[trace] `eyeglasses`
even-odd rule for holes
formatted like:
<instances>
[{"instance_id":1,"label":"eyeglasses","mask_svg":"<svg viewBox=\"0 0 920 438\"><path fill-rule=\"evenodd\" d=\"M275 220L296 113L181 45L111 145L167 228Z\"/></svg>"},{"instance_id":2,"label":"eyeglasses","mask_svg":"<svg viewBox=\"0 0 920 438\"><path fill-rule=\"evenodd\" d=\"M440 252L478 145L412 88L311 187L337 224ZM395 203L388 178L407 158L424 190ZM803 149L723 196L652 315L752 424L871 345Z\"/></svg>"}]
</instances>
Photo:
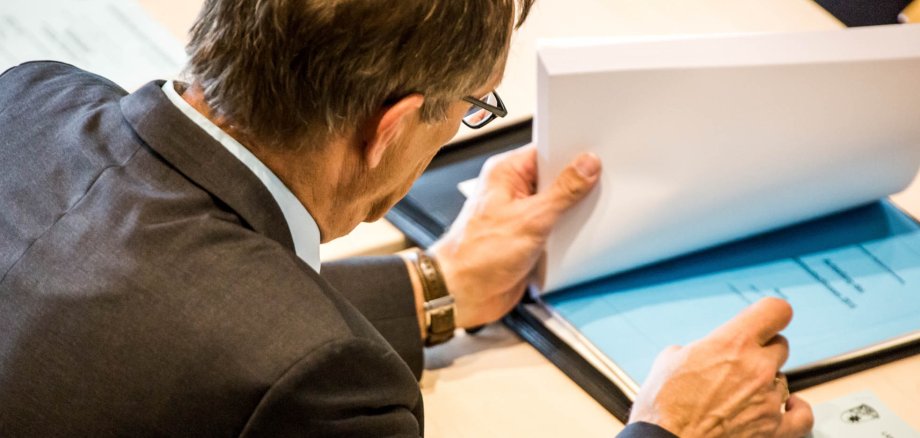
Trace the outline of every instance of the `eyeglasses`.
<instances>
[{"instance_id":1,"label":"eyeglasses","mask_svg":"<svg viewBox=\"0 0 920 438\"><path fill-rule=\"evenodd\" d=\"M473 105L468 111L462 120L465 125L473 129L478 129L483 127L498 117L505 117L507 114L507 110L503 102L494 90L479 100L470 96L464 97L463 100Z\"/></svg>"}]
</instances>

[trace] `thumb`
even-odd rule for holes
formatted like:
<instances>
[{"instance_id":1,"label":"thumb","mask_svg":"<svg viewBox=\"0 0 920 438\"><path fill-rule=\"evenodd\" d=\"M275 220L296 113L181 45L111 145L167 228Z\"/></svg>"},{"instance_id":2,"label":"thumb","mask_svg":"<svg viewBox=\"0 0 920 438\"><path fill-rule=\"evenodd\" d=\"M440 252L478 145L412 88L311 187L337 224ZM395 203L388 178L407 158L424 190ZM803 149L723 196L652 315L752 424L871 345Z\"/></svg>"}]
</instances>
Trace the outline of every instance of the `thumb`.
<instances>
[{"instance_id":1,"label":"thumb","mask_svg":"<svg viewBox=\"0 0 920 438\"><path fill-rule=\"evenodd\" d=\"M585 197L596 184L601 170L601 161L594 153L582 153L566 167L549 188L541 194L540 203L548 209L550 222L554 223L557 217Z\"/></svg>"}]
</instances>

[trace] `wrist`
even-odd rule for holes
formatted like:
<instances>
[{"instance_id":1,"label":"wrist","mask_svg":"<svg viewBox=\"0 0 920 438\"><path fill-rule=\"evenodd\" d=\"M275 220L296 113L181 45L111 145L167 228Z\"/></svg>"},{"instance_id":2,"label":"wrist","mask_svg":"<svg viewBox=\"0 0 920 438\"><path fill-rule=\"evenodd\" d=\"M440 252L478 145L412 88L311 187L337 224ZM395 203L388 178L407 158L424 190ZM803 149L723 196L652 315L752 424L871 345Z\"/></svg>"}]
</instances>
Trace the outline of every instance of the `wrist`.
<instances>
[{"instance_id":1,"label":"wrist","mask_svg":"<svg viewBox=\"0 0 920 438\"><path fill-rule=\"evenodd\" d=\"M677 436L693 436L688 429L689 421L685 416L679 415L674 415L673 409L668 409L666 401L655 399L647 400L647 395L640 392L639 396L633 405L628 421L628 424L642 422L655 425Z\"/></svg>"},{"instance_id":2,"label":"wrist","mask_svg":"<svg viewBox=\"0 0 920 438\"><path fill-rule=\"evenodd\" d=\"M681 427L676 423L668 420L659 416L653 416L648 416L644 418L635 418L631 415L626 425L632 424L643 423L653 425L677 437L691 436L688 433L685 427Z\"/></svg>"},{"instance_id":3,"label":"wrist","mask_svg":"<svg viewBox=\"0 0 920 438\"><path fill-rule=\"evenodd\" d=\"M468 304L464 294L465 286L463 283L464 276L462 273L463 267L457 260L460 258L454 256L458 250L457 246L451 241L447 239L441 239L433 244L427 251L438 263L446 286L456 301L454 313L456 324L458 328L468 328L479 324L469 323L470 311L464 306Z\"/></svg>"}]
</instances>

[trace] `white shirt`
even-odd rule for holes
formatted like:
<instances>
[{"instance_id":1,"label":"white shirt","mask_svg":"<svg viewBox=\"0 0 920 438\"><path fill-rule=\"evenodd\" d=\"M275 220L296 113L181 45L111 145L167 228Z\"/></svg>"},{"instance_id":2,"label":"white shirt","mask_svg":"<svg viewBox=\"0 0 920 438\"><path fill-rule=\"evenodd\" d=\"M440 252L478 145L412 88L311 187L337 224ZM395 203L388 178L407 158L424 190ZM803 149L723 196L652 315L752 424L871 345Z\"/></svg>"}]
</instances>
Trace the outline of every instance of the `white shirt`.
<instances>
[{"instance_id":1,"label":"white shirt","mask_svg":"<svg viewBox=\"0 0 920 438\"><path fill-rule=\"evenodd\" d=\"M196 110L181 97L175 89L174 81L167 81L162 88L168 99L184 114L212 137L245 165L261 181L271 194L281 210L290 230L296 254L317 272L320 272L320 231L315 221L304 206L272 171L245 147Z\"/></svg>"}]
</instances>

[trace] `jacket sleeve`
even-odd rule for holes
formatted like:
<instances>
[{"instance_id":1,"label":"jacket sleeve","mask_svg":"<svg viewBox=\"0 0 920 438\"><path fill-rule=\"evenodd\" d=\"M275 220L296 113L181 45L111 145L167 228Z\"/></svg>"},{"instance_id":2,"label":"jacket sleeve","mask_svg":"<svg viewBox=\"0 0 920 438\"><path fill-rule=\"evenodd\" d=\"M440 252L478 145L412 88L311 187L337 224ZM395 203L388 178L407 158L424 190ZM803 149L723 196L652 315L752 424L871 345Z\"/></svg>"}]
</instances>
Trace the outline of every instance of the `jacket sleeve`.
<instances>
[{"instance_id":1,"label":"jacket sleeve","mask_svg":"<svg viewBox=\"0 0 920 438\"><path fill-rule=\"evenodd\" d=\"M617 438L678 438L678 437L660 426L654 424L643 422L629 423L625 429L620 432L617 436Z\"/></svg>"},{"instance_id":2,"label":"jacket sleeve","mask_svg":"<svg viewBox=\"0 0 920 438\"><path fill-rule=\"evenodd\" d=\"M385 345L362 338L350 338L329 342L302 358L281 376L265 394L243 429L241 437L359 437L372 436L419 437L423 435L422 416L422 400L417 383L403 362Z\"/></svg>"},{"instance_id":3,"label":"jacket sleeve","mask_svg":"<svg viewBox=\"0 0 920 438\"><path fill-rule=\"evenodd\" d=\"M411 368L417 379L420 378L423 367L423 345L419 331L414 294L405 263L399 256L354 258L323 264L320 275L352 303L376 328Z\"/></svg>"}]
</instances>

